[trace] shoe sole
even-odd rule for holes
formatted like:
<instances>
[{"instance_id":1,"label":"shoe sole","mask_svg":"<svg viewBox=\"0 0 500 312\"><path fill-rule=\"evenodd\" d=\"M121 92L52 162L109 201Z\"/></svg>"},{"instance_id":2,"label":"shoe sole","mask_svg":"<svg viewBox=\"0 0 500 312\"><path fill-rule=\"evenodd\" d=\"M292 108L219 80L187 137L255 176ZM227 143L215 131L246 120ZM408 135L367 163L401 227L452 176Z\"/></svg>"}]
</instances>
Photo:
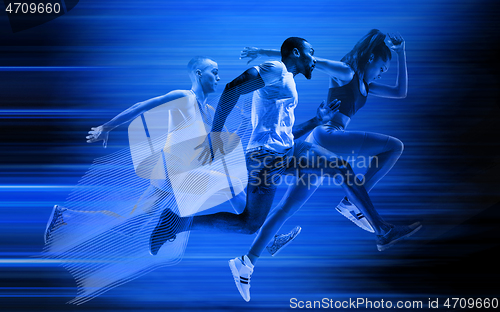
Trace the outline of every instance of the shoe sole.
<instances>
[{"instance_id":1,"label":"shoe sole","mask_svg":"<svg viewBox=\"0 0 500 312\"><path fill-rule=\"evenodd\" d=\"M396 243L405 239L409 237L418 231L422 228L422 227L421 223L419 226L409 233L387 244L383 245L378 245L377 243L377 248L379 251L383 251L389 248Z\"/></svg>"},{"instance_id":2,"label":"shoe sole","mask_svg":"<svg viewBox=\"0 0 500 312\"><path fill-rule=\"evenodd\" d=\"M268 251L271 255L272 256L274 257L275 256L283 249L295 239L300 233L302 229L300 226L295 236L282 246L277 250L274 254ZM267 250L267 247L266 248Z\"/></svg>"},{"instance_id":3,"label":"shoe sole","mask_svg":"<svg viewBox=\"0 0 500 312\"><path fill-rule=\"evenodd\" d=\"M241 285L239 281L240 276L238 271L234 263L234 259L232 259L228 261L231 272L233 276L234 281L239 292L242 298L247 302L251 301L249 300L251 299L246 300L243 296L243 289L242 291Z\"/></svg>"},{"instance_id":4,"label":"shoe sole","mask_svg":"<svg viewBox=\"0 0 500 312\"><path fill-rule=\"evenodd\" d=\"M49 228L53 221L57 210L58 209L58 205L54 205L53 209L52 210L51 215L47 223L46 228L44 234L44 243L47 244L49 240L47 237L48 236L48 232Z\"/></svg>"},{"instance_id":5,"label":"shoe sole","mask_svg":"<svg viewBox=\"0 0 500 312\"><path fill-rule=\"evenodd\" d=\"M335 209L341 214L349 220L355 224L362 229L371 233L373 233L375 232L373 228L372 228L370 224L366 224L366 225L361 222L352 215L349 210L342 208L336 207ZM363 216L363 218L367 218L365 217Z\"/></svg>"}]
</instances>

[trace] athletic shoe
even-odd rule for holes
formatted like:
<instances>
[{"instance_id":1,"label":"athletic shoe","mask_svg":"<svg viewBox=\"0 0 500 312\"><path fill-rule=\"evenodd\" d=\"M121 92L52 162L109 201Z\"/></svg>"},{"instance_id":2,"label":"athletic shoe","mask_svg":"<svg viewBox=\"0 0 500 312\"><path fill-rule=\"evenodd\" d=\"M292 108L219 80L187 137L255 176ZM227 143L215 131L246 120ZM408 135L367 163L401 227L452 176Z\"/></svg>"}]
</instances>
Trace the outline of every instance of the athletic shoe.
<instances>
[{"instance_id":1,"label":"athletic shoe","mask_svg":"<svg viewBox=\"0 0 500 312\"><path fill-rule=\"evenodd\" d=\"M335 209L344 216L351 221L361 228L369 232L373 233L375 232L373 228L369 222L366 218L356 206L350 202L345 197L337 206Z\"/></svg>"},{"instance_id":2,"label":"athletic shoe","mask_svg":"<svg viewBox=\"0 0 500 312\"><path fill-rule=\"evenodd\" d=\"M173 212L169 209L165 209L162 213L157 224L150 237L149 248L150 246L150 252L152 255L156 255L165 242L169 241L172 242L176 239L176 233L175 231L177 227L178 229L180 217Z\"/></svg>"},{"instance_id":3,"label":"athletic shoe","mask_svg":"<svg viewBox=\"0 0 500 312\"><path fill-rule=\"evenodd\" d=\"M301 226L297 226L287 234L283 234L275 235L272 245L266 247L267 251L273 256L277 255L280 250L282 249L295 239L301 231Z\"/></svg>"},{"instance_id":4,"label":"athletic shoe","mask_svg":"<svg viewBox=\"0 0 500 312\"><path fill-rule=\"evenodd\" d=\"M47 223L44 238L45 245L49 242L51 234L54 231L61 226L66 224L63 219L63 212L67 210L68 209L57 205L54 205L51 215Z\"/></svg>"},{"instance_id":5,"label":"athletic shoe","mask_svg":"<svg viewBox=\"0 0 500 312\"><path fill-rule=\"evenodd\" d=\"M418 231L422 226L420 222L416 222L408 226L394 226L384 235L377 235L377 247L379 251L383 251L387 249L397 242L402 240L412 235Z\"/></svg>"},{"instance_id":6,"label":"athletic shoe","mask_svg":"<svg viewBox=\"0 0 500 312\"><path fill-rule=\"evenodd\" d=\"M250 301L250 278L254 267L249 258L245 255L240 258L236 258L229 261L229 266L231 270L235 283L241 295L246 302Z\"/></svg>"}]
</instances>

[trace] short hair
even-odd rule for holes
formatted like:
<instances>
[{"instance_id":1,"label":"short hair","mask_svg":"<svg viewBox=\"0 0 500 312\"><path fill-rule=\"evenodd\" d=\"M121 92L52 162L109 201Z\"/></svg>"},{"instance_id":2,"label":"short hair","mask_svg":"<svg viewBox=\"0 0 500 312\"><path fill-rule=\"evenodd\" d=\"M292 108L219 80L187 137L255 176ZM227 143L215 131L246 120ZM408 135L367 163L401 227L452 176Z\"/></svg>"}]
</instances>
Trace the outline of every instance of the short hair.
<instances>
[{"instance_id":1,"label":"short hair","mask_svg":"<svg viewBox=\"0 0 500 312\"><path fill-rule=\"evenodd\" d=\"M201 64L207 60L213 61L213 60L207 57L203 56L194 56L189 62L187 66L188 72L192 72L199 68L200 64Z\"/></svg>"},{"instance_id":2,"label":"short hair","mask_svg":"<svg viewBox=\"0 0 500 312\"><path fill-rule=\"evenodd\" d=\"M305 39L297 37L288 37L283 43L281 47L281 55L282 59L285 59L289 57L292 53L295 48L300 49L298 50L302 52L304 47L304 42L308 42Z\"/></svg>"}]
</instances>

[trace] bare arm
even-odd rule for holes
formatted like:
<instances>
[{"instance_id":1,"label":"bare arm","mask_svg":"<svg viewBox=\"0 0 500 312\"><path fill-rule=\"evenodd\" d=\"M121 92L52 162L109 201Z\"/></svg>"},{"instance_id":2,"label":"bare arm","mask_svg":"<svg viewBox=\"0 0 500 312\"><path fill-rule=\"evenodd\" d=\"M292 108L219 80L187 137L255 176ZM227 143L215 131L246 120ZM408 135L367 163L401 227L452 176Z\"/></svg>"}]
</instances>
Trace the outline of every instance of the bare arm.
<instances>
[{"instance_id":1,"label":"bare arm","mask_svg":"<svg viewBox=\"0 0 500 312\"><path fill-rule=\"evenodd\" d=\"M316 57L316 67L321 71L327 74L333 79L337 81L351 81L353 78L354 72L350 66L342 62L338 61L334 61L326 59Z\"/></svg>"},{"instance_id":2,"label":"bare arm","mask_svg":"<svg viewBox=\"0 0 500 312\"><path fill-rule=\"evenodd\" d=\"M396 99L406 98L407 94L408 86L408 78L406 61L405 44L404 39L399 35L389 35L393 46L389 47L397 53L398 72L397 73L396 85L392 86L375 83L372 83L370 86L369 93L379 97L390 98L398 98Z\"/></svg>"},{"instance_id":3,"label":"bare arm","mask_svg":"<svg viewBox=\"0 0 500 312\"><path fill-rule=\"evenodd\" d=\"M93 127L86 138L88 143L92 143L98 141L103 140L103 146L106 147L109 134L110 131L117 127L134 119L143 113L155 107L175 100L188 95L186 90L176 90L161 96L157 97L141 102L135 104L119 114L109 121L102 125L97 127Z\"/></svg>"},{"instance_id":4,"label":"bare arm","mask_svg":"<svg viewBox=\"0 0 500 312\"><path fill-rule=\"evenodd\" d=\"M342 81L349 81L353 79L354 72L348 65L342 62L336 61L315 57L316 61L316 67L320 70L324 72L332 78L332 79ZM279 50L269 49L262 49L254 47L245 47L240 54L240 59L246 58L250 58L247 64L262 55L274 58L280 58L281 54Z\"/></svg>"},{"instance_id":5,"label":"bare arm","mask_svg":"<svg viewBox=\"0 0 500 312\"><path fill-rule=\"evenodd\" d=\"M246 58L250 58L249 59L247 63L248 64L260 56L263 55L274 58L280 59L281 57L281 53L279 50L269 49L261 49L254 47L245 47L240 53L240 59Z\"/></svg>"}]
</instances>

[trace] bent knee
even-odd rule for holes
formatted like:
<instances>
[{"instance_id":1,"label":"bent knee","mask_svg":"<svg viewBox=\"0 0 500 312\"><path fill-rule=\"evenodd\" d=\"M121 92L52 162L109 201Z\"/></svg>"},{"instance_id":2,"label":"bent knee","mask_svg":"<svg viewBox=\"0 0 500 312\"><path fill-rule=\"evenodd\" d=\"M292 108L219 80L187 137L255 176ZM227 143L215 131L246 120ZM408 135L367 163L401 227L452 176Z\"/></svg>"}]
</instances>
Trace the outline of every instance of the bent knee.
<instances>
[{"instance_id":1,"label":"bent knee","mask_svg":"<svg viewBox=\"0 0 500 312\"><path fill-rule=\"evenodd\" d=\"M257 221L251 221L253 222L248 223L246 227L247 233L251 235L255 234L260 229L263 224L263 222Z\"/></svg>"},{"instance_id":2,"label":"bent knee","mask_svg":"<svg viewBox=\"0 0 500 312\"><path fill-rule=\"evenodd\" d=\"M265 221L266 218L261 216L254 216L252 217L247 214L241 219L240 220L240 226L241 230L240 232L244 234L255 234L261 227Z\"/></svg>"},{"instance_id":3,"label":"bent knee","mask_svg":"<svg viewBox=\"0 0 500 312\"><path fill-rule=\"evenodd\" d=\"M394 137L389 137L389 139L387 145L387 150L393 152L393 153L402 154L404 149L404 145L402 141Z\"/></svg>"}]
</instances>

